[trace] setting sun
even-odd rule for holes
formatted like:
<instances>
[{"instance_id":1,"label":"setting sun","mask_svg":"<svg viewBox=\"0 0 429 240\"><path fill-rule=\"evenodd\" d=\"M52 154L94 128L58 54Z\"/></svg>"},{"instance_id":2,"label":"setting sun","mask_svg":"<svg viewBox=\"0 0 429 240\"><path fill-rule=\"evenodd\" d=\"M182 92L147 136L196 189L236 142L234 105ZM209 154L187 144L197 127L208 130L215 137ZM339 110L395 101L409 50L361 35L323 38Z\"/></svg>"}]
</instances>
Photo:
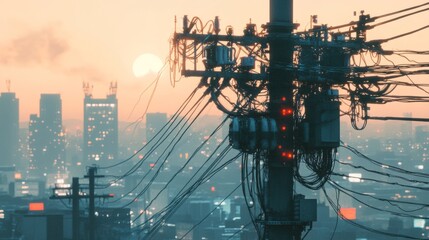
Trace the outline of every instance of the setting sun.
<instances>
[{"instance_id":1,"label":"setting sun","mask_svg":"<svg viewBox=\"0 0 429 240\"><path fill-rule=\"evenodd\" d=\"M147 53L143 54L136 58L133 64L133 73L135 77L142 77L146 75L151 73L155 73L155 74L159 72L163 66L163 64L159 57L153 54Z\"/></svg>"}]
</instances>

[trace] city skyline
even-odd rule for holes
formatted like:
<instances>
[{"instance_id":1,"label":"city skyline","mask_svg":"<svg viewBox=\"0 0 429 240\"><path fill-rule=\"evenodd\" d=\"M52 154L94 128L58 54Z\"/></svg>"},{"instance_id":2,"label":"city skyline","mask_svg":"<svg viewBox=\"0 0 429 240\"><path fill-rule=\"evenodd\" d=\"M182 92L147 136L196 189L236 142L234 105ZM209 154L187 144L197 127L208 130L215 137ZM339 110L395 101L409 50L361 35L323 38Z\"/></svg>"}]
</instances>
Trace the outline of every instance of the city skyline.
<instances>
[{"instance_id":1,"label":"city skyline","mask_svg":"<svg viewBox=\"0 0 429 240\"><path fill-rule=\"evenodd\" d=\"M118 82L118 97L121 101L122 106L119 113L119 120L132 122L141 117L150 97L156 75L154 71L142 77L134 77L133 72L133 63L141 55L151 53L163 61L169 54L169 40L175 29L174 17L177 17L177 29L180 30L183 15L198 16L205 22L219 15L222 32L227 25L232 25L238 34L250 20L259 28L268 21L268 3L257 1L248 1L245 6L239 2L228 3L226 8L221 8L226 2L225 0L209 3L191 8L185 6L193 4L190 0L181 3L169 2L171 9L164 9L165 2L154 2L150 4L131 0L118 3L88 3L84 1L73 1L61 3L41 2L27 2L25 9L19 4L8 2L0 3L2 9L11 9L2 16L4 20L0 25L0 60L1 64L0 79L0 92L7 92L5 80L11 80L10 92L15 92L21 103L20 121L27 122L31 113L38 112L35 99L42 93L54 93L61 94L63 99L64 119L83 119L83 109L77 100L83 98L82 82L89 82L94 86L94 97L104 97L108 91L108 83L114 81ZM337 0L331 0L320 3L308 0L295 3L295 22L300 24L299 30L310 28L310 15L318 14L318 24L338 25L356 20L361 10L373 16L395 11L410 6L407 2L375 1L344 2ZM197 85L198 78L183 79L172 87L170 83L168 74L165 70L157 86L149 111L173 113L191 90ZM407 19L392 23L371 31L368 36L369 39L385 38L421 27L426 19L424 14L418 14ZM378 115L399 115L405 112L413 112L414 117L428 117L428 113L419 111L424 105L416 103L411 106L407 104L394 103L372 107L371 114ZM407 49L410 45L415 50L425 50L425 39L429 38L429 31L422 31L410 37L406 37L387 43L390 49ZM415 88L408 88L402 94L425 94ZM331 11L334 4L338 10L334 15ZM424 78L411 77L416 83ZM141 94L146 88L150 88L142 96L139 100ZM213 106L213 114L220 114ZM246 9L237 14L237 9Z\"/></svg>"},{"instance_id":2,"label":"city skyline","mask_svg":"<svg viewBox=\"0 0 429 240\"><path fill-rule=\"evenodd\" d=\"M0 22L0 203L0 239L34 238L47 239L154 239L314 239L348 240L429 239L429 208L426 202L429 185L429 114L426 110L429 97L428 24L429 2L353 1L327 0L214 1L168 0L148 2L136 0L90 2L82 0L55 2L40 0L23 4L0 2L5 11Z\"/></svg>"}]
</instances>

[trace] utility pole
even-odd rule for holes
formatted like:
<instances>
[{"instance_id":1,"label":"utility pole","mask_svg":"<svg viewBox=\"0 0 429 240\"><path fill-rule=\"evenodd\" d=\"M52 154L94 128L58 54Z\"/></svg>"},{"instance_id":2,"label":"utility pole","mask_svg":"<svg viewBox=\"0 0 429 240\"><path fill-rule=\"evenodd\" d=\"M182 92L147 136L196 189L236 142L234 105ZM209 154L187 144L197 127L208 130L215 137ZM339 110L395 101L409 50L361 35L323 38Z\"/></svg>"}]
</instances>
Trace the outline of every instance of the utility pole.
<instances>
[{"instance_id":1,"label":"utility pole","mask_svg":"<svg viewBox=\"0 0 429 240\"><path fill-rule=\"evenodd\" d=\"M80 210L79 205L80 201L79 188L79 178L77 177L73 177L72 182L72 222L73 234L72 239L75 240L79 240L80 230L80 215Z\"/></svg>"},{"instance_id":2,"label":"utility pole","mask_svg":"<svg viewBox=\"0 0 429 240\"><path fill-rule=\"evenodd\" d=\"M293 0L270 0L270 22L262 27L267 31L261 34L256 32L255 24L248 23L242 36L233 35L233 28L227 29L227 35L220 35L219 20L217 16L213 22L213 32L206 33L191 29L198 23L185 17L183 23L183 33L175 33L175 39L177 62L181 61L182 76L202 76L202 86L206 85L211 93L211 99L219 109L228 114L232 119L230 127L230 142L232 147L248 154L261 154L265 156L264 165L267 170L263 187L263 200L260 204L263 214L256 218L255 222L263 229L263 239L278 240L278 239L295 240L300 239L302 230L315 221L316 201L306 202L303 197L294 197L294 184L295 150L294 133L296 129L294 115L295 111L293 85L296 77L293 71L286 66L292 66L295 47L293 32L295 28L293 21ZM241 96L236 99L248 99L241 109L238 102L234 107L241 111L228 111L219 100L220 93L226 86L231 85L231 78L236 81L234 87ZM253 105L252 100L256 99L255 92L268 92L268 97L264 107L248 107ZM205 71L199 71L196 64L199 55L203 56ZM252 49L248 55L235 56L236 48L245 49ZM310 216L301 213L301 203L306 206L314 216ZM261 61L260 69L256 69L255 63L256 59L265 59L268 63ZM193 66L187 67L186 62L188 58L193 58ZM181 52L181 49L191 49L190 45L194 48L193 52ZM196 52L202 48L202 54ZM251 85L253 90L249 91Z\"/></svg>"},{"instance_id":3,"label":"utility pole","mask_svg":"<svg viewBox=\"0 0 429 240\"><path fill-rule=\"evenodd\" d=\"M105 176L103 175L96 175L97 169L97 168L93 166L88 168L88 175L83 176L89 179L89 210L88 212L89 216L88 217L89 221L88 225L89 231L89 240L95 240L96 225L95 212L95 198L99 196L95 196L95 178L102 178ZM114 196L108 195L106 196L108 197L112 197Z\"/></svg>"},{"instance_id":4,"label":"utility pole","mask_svg":"<svg viewBox=\"0 0 429 240\"><path fill-rule=\"evenodd\" d=\"M293 17L293 0L270 0L270 22L268 25L268 36L270 48L269 77L268 89L269 93L268 113L271 118L275 119L280 130L277 140L278 144L277 148L269 153L268 158L268 172L266 189L266 202L267 206L265 224L265 234L264 239L283 239L287 240L300 239L300 235L301 231L296 231L294 227L294 203L293 199L294 189L294 137L293 133L294 129L293 76L292 72L281 66L291 65L293 60L293 53L294 47L292 39L292 31L294 30Z\"/></svg>"},{"instance_id":5,"label":"utility pole","mask_svg":"<svg viewBox=\"0 0 429 240\"><path fill-rule=\"evenodd\" d=\"M80 205L80 199L86 197L80 195L80 189L79 178L73 176L72 180L72 184L71 188L72 192L71 194L67 193L70 189L69 187L56 187L53 189L53 195L49 198L52 199L65 199L72 200L72 239L75 240L79 240L80 238L80 208L79 203ZM59 191L63 191L61 193L57 192Z\"/></svg>"},{"instance_id":6,"label":"utility pole","mask_svg":"<svg viewBox=\"0 0 429 240\"><path fill-rule=\"evenodd\" d=\"M89 185L89 240L95 240L95 226L96 228L95 221L95 200L94 196L95 188L95 173L96 169L94 167L90 167L88 171Z\"/></svg>"},{"instance_id":7,"label":"utility pole","mask_svg":"<svg viewBox=\"0 0 429 240\"><path fill-rule=\"evenodd\" d=\"M100 198L105 199L113 197L113 194L95 195L95 178L100 178L105 176L101 175L96 175L97 169L96 167L90 167L88 170L88 175L85 176L85 178L89 178L89 195L81 194L81 190L79 182L79 178L73 177L71 187L56 187L52 189L53 193L50 199L65 199L72 200L72 218L73 240L80 240L80 199L89 199L88 216L89 223L88 224L89 231L88 239L95 240L95 231L96 227L95 218L95 198ZM72 191L70 194L70 190Z\"/></svg>"}]
</instances>

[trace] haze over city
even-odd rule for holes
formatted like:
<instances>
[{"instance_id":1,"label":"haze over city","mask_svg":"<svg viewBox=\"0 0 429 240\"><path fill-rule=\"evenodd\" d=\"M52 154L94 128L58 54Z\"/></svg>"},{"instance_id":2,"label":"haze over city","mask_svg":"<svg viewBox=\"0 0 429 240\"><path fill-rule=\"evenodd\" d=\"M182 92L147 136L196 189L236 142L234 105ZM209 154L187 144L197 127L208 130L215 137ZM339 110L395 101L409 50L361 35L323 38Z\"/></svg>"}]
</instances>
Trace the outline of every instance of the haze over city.
<instances>
[{"instance_id":1,"label":"haze over city","mask_svg":"<svg viewBox=\"0 0 429 240\"><path fill-rule=\"evenodd\" d=\"M250 20L259 27L268 21L268 2L254 0L243 3L239 1L167 1L146 2L142 1L100 2L75 1L55 2L44 1L30 1L23 4L19 2L1 2L0 7L7 10L1 15L0 30L0 91L6 91L6 80L11 80L11 91L15 92L20 100L20 121L28 123L29 115L38 111L38 100L41 93L60 93L63 100L63 119L83 119L82 90L82 82L86 81L93 85L94 97L103 97L107 94L109 82L118 81L119 117L120 121L133 121L140 117L147 103L152 87L138 100L140 95L155 79L157 73L151 72L143 76L136 77L133 72L133 63L141 54L153 54L163 62L169 55L170 45L169 40L174 32L175 24L180 31L183 15L198 16L206 22L218 15L223 28L230 24L238 34ZM333 0L318 2L307 0L294 2L294 21L300 24L299 30L309 29L310 23L310 15L318 15L318 23L333 26L346 23L356 20L361 10L373 16L409 7L409 2L375 1L366 0L357 2ZM167 67L159 83L149 110L174 113L181 102L171 99L184 99L197 83L197 78L186 78L172 88ZM369 33L368 39L384 38L417 28L426 22L427 16L421 13L373 30ZM385 44L392 49L404 49L423 50L429 35L428 31L421 31L412 36L399 39ZM412 106L395 103L374 107L374 113L400 115L404 112L413 112L414 116L428 116L422 110L422 105L416 104ZM406 93L422 93L415 88ZM220 114L214 108L212 114ZM136 110L131 109L138 103ZM177 16L177 24L173 21Z\"/></svg>"},{"instance_id":2,"label":"haze over city","mask_svg":"<svg viewBox=\"0 0 429 240\"><path fill-rule=\"evenodd\" d=\"M87 1L81 0L58 2L41 0L25 2L1 2L0 31L0 239L73 240L85 239L222 240L332 239L339 240L429 239L429 210L427 200L429 170L429 99L428 2L311 0L229 1L171 1Z\"/></svg>"}]
</instances>

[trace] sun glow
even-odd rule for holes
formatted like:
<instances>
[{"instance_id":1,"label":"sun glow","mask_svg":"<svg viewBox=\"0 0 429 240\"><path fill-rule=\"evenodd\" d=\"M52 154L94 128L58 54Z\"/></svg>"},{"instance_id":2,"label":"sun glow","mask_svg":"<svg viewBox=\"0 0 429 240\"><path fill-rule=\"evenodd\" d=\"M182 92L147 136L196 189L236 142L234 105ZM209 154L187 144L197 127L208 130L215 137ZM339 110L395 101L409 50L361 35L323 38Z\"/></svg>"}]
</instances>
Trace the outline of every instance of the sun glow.
<instances>
[{"instance_id":1,"label":"sun glow","mask_svg":"<svg viewBox=\"0 0 429 240\"><path fill-rule=\"evenodd\" d=\"M135 77L142 77L147 75L151 73L157 73L162 69L163 65L163 64L159 57L153 54L147 53L141 55L136 58L133 64L133 72Z\"/></svg>"}]
</instances>

